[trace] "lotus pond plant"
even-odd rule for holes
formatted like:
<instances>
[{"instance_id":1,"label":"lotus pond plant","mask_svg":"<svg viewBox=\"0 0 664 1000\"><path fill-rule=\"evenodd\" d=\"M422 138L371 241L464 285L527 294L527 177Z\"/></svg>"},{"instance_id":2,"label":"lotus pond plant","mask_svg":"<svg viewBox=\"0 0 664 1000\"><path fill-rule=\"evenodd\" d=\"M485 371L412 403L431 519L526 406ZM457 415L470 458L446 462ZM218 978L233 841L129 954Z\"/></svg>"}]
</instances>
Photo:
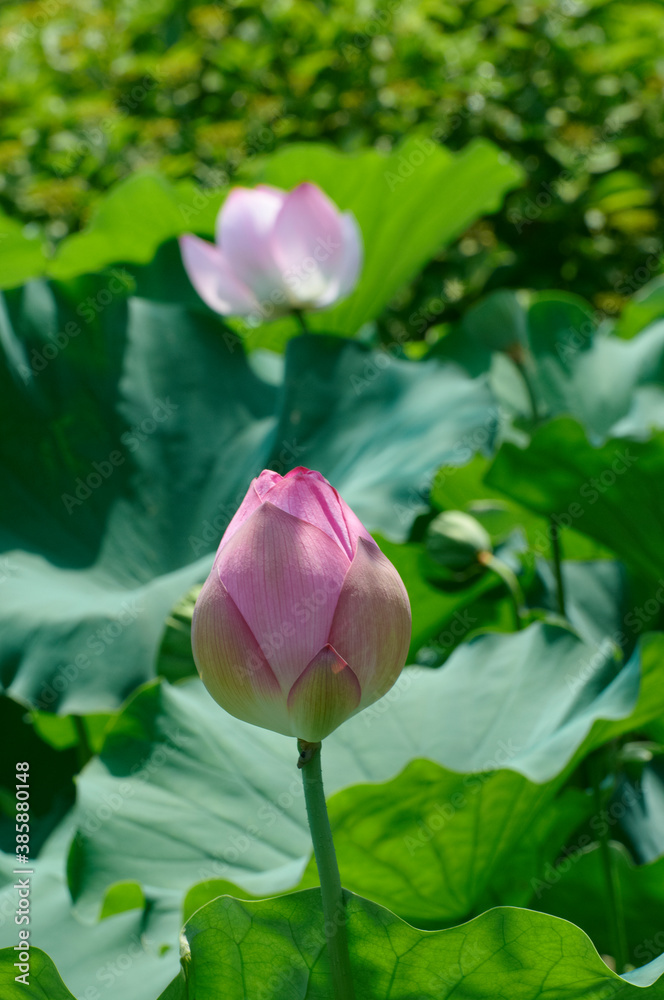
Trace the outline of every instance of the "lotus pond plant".
<instances>
[{"instance_id":1,"label":"lotus pond plant","mask_svg":"<svg viewBox=\"0 0 664 1000\"><path fill-rule=\"evenodd\" d=\"M409 600L399 574L334 487L319 472L299 467L283 476L266 469L255 479L222 538L210 574L197 601L192 622L192 647L197 668L210 694L227 711L245 721L298 738L308 816L321 883L331 973L337 1000L352 997L352 979L343 919L344 901L324 797L320 761L320 742L349 717L376 701L392 687L405 663L412 629Z\"/></svg>"}]
</instances>

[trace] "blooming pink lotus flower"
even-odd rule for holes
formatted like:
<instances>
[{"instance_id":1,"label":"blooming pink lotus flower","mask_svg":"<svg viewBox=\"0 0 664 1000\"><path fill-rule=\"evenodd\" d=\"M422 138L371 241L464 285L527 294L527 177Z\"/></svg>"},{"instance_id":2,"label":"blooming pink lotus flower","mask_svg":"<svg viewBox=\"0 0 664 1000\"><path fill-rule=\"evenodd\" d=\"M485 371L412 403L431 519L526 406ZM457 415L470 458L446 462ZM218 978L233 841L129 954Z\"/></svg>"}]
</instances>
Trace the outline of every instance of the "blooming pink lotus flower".
<instances>
[{"instance_id":1,"label":"blooming pink lotus flower","mask_svg":"<svg viewBox=\"0 0 664 1000\"><path fill-rule=\"evenodd\" d=\"M319 742L349 717L383 696L395 682L406 660L412 621L408 598L400 576L347 504L320 473L299 467L284 476L265 470L253 483L221 540L212 569L196 603L192 627L192 647L197 668L211 696L231 714L250 723L311 742Z\"/></svg>"},{"instance_id":2,"label":"blooming pink lotus flower","mask_svg":"<svg viewBox=\"0 0 664 1000\"><path fill-rule=\"evenodd\" d=\"M352 213L341 213L325 194L313 183L302 183L289 193L264 184L252 189L237 187L232 190L221 208L216 225L216 246L192 235L181 236L180 243L184 266L195 289L210 308L223 315L253 316L258 319L270 319L294 310L321 309L348 295L356 284L362 261L362 241L359 228Z\"/></svg>"}]
</instances>

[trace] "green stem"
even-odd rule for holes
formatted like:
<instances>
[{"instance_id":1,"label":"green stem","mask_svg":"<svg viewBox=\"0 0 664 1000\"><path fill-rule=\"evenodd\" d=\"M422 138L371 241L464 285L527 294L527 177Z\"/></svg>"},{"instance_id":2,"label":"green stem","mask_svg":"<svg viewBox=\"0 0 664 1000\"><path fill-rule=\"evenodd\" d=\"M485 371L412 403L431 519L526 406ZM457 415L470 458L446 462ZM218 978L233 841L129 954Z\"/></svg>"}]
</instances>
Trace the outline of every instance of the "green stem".
<instances>
[{"instance_id":1,"label":"green stem","mask_svg":"<svg viewBox=\"0 0 664 1000\"><path fill-rule=\"evenodd\" d=\"M608 826L605 822L601 824L599 839L600 851L608 904L610 930L617 973L621 974L626 968L628 960L628 947L621 889L610 846L608 832ZM601 773L601 753L590 760L590 770L596 815L601 816L602 812Z\"/></svg>"},{"instance_id":2,"label":"green stem","mask_svg":"<svg viewBox=\"0 0 664 1000\"><path fill-rule=\"evenodd\" d=\"M565 593L562 572L562 562L559 529L552 516L549 519L553 561L556 584L556 594L558 611L561 616L566 617Z\"/></svg>"},{"instance_id":3,"label":"green stem","mask_svg":"<svg viewBox=\"0 0 664 1000\"><path fill-rule=\"evenodd\" d=\"M294 314L304 334L309 334L310 332L304 317L304 314L302 310L294 310Z\"/></svg>"},{"instance_id":4,"label":"green stem","mask_svg":"<svg viewBox=\"0 0 664 1000\"><path fill-rule=\"evenodd\" d=\"M316 861L320 880L325 934L327 943L334 1000L353 1000L354 993L347 936L345 906L334 845L326 805L322 780L320 744L309 744L298 739L300 754L298 765L302 770L306 806Z\"/></svg>"},{"instance_id":5,"label":"green stem","mask_svg":"<svg viewBox=\"0 0 664 1000\"><path fill-rule=\"evenodd\" d=\"M564 585L562 575L562 564L558 525L550 518L552 554L556 584L557 607L560 615L566 618ZM540 421L538 402L533 383L524 360L517 359L515 363L526 388L529 400L533 427L537 427Z\"/></svg>"},{"instance_id":6,"label":"green stem","mask_svg":"<svg viewBox=\"0 0 664 1000\"><path fill-rule=\"evenodd\" d=\"M525 601L522 589L516 575L508 565L489 552L481 552L478 561L499 576L505 584L513 606L516 630L521 630L523 626L523 617L525 610Z\"/></svg>"},{"instance_id":7,"label":"green stem","mask_svg":"<svg viewBox=\"0 0 664 1000\"><path fill-rule=\"evenodd\" d=\"M82 767L92 758L93 754L89 741L86 727L84 719L80 716L76 715L72 715L73 724L77 734L78 739L77 748L79 766Z\"/></svg>"}]
</instances>

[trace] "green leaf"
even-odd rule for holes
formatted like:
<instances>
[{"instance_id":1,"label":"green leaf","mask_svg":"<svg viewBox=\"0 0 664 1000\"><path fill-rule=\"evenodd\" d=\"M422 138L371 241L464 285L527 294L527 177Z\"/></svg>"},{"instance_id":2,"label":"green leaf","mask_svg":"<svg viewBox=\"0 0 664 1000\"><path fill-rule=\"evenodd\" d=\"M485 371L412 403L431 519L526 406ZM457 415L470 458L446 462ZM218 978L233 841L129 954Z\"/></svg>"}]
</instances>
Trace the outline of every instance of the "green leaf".
<instances>
[{"instance_id":1,"label":"green leaf","mask_svg":"<svg viewBox=\"0 0 664 1000\"><path fill-rule=\"evenodd\" d=\"M513 501L506 493L499 490L493 482L489 485L485 479L493 461L484 455L478 453L462 466L443 466L437 473L432 484L430 500L433 506L442 509L457 509L466 510L481 521L493 537L494 545L501 543L516 529L523 529L531 549L547 558L551 558L551 528L546 518ZM563 541L565 558L577 560L588 560L611 557L613 552L567 525Z\"/></svg>"},{"instance_id":2,"label":"green leaf","mask_svg":"<svg viewBox=\"0 0 664 1000\"><path fill-rule=\"evenodd\" d=\"M191 626L196 600L202 587L196 585L176 603L166 620L164 634L158 656L157 673L172 683L185 677L194 675L196 671L191 644Z\"/></svg>"},{"instance_id":3,"label":"green leaf","mask_svg":"<svg viewBox=\"0 0 664 1000\"><path fill-rule=\"evenodd\" d=\"M565 595L566 616L571 625L584 640L597 648L614 643L624 657L630 657L638 634L626 629L625 620L633 607L629 600L630 596L624 567L614 560L597 560L590 563L564 559L561 566ZM537 569L542 589L536 590L531 598L537 606L548 608L552 613L557 612L556 585L553 567L549 562L538 560Z\"/></svg>"},{"instance_id":4,"label":"green leaf","mask_svg":"<svg viewBox=\"0 0 664 1000\"><path fill-rule=\"evenodd\" d=\"M58 750L74 747L81 741L73 716L57 716L52 713L34 710L30 714L30 719L37 734L48 744ZM110 717L108 713L87 716L81 718L88 744L93 753L98 752L101 747L106 726Z\"/></svg>"},{"instance_id":5,"label":"green leaf","mask_svg":"<svg viewBox=\"0 0 664 1000\"><path fill-rule=\"evenodd\" d=\"M600 953L612 954L612 922L607 900L606 875L599 846L594 844L583 846L573 841L559 864L544 871L531 905L535 909L561 917L574 923L588 934ZM664 935L654 915L660 913L664 904L664 858L639 866L635 865L624 845L613 841L609 846L611 864L622 904L630 962L638 966L650 962L664 951ZM618 813L614 803L599 820L596 829L602 824L615 824Z\"/></svg>"},{"instance_id":6,"label":"green leaf","mask_svg":"<svg viewBox=\"0 0 664 1000\"><path fill-rule=\"evenodd\" d=\"M65 714L87 714L115 708L132 689L152 675L166 616L179 596L206 576L210 552L255 470L269 461L271 418L276 392L252 374L240 352L231 354L219 338L217 323L179 308L126 299L119 294L84 329L76 310L82 294L95 303L106 286L102 278L67 288L35 284L7 298L13 326L5 328L14 351L33 367L57 332L65 334L65 344L44 367L30 375L17 362L0 370L0 414L13 432L5 437L0 460L6 490L0 544L6 552L12 584L3 607L3 686L16 699Z\"/></svg>"},{"instance_id":7,"label":"green leaf","mask_svg":"<svg viewBox=\"0 0 664 1000\"><path fill-rule=\"evenodd\" d=\"M664 559L664 527L660 505L651 487L664 476L664 434L658 434L646 442L611 439L600 447L592 446L579 423L567 418L559 418L539 428L525 449L508 441L503 444L487 476L487 483L538 513L546 515L554 514L561 527L573 526L608 546L629 565L646 574L653 581L660 581Z\"/></svg>"},{"instance_id":8,"label":"green leaf","mask_svg":"<svg viewBox=\"0 0 664 1000\"><path fill-rule=\"evenodd\" d=\"M401 796L408 797L408 779L397 777L410 760L424 759L418 807L405 816L414 837L432 807L432 793L444 808L459 788L467 790L467 809L454 809L455 849L466 838L466 849L454 863L459 865L458 881L469 884L463 906L488 888L495 852L512 850L519 837L516 823L505 836L489 818L505 817L504 791L523 797L522 818L540 797L550 800L562 779L587 751L616 731L629 731L640 678L637 656L616 676L616 665L564 629L539 624L512 635L484 635L457 649L442 670L407 669L388 697L347 722L324 742L324 771L327 794L365 782L395 782L383 790L361 789L388 816L399 813ZM129 879L154 889L182 892L199 880L224 879L255 895L279 892L298 884L311 852L293 740L247 725L223 713L195 679L175 686L152 684L136 696L110 726L102 754L85 768L78 780L77 835L71 855L70 884L79 904L95 914L109 884ZM660 712L657 664L653 656L637 713ZM458 907L438 873L436 919ZM373 879L371 849L366 847L364 878ZM117 849L128 837L133 845L130 857ZM100 810L111 813L102 825L95 821ZM369 815L366 836L378 836ZM402 842L392 840L390 851L404 850ZM431 903L421 918L433 919ZM474 884L473 865L482 871ZM426 780L432 766L435 780Z\"/></svg>"},{"instance_id":9,"label":"green leaf","mask_svg":"<svg viewBox=\"0 0 664 1000\"><path fill-rule=\"evenodd\" d=\"M598 1000L618 994L625 997L663 997L664 990L658 981L662 968L660 961L621 978L603 963L588 937L575 925L548 915L509 907L490 910L462 926L435 932L418 931L373 902L348 894L347 901L348 936L356 995L369 1000L412 1000L436 1000L453 995L466 998L508 997L512 1000L539 1000L544 993L569 1000ZM318 889L252 903L223 896L196 912L184 928L182 973L160 1000L211 1000L222 995L225 1000L242 1000L249 996L261 996L268 1000L279 1000L287 996L305 996L314 1000L333 1000L322 931L323 920ZM644 994L639 987L650 987Z\"/></svg>"},{"instance_id":10,"label":"green leaf","mask_svg":"<svg viewBox=\"0 0 664 1000\"><path fill-rule=\"evenodd\" d=\"M66 881L66 857L73 829L68 817L54 833L36 859L29 866L34 875L16 876L15 855L0 855L0 926L6 917L12 917L3 931L3 944L8 942L11 955L18 940L18 929L12 921L17 902L16 878L25 876L30 882L30 908L31 982L35 1000L69 1000L70 994L60 981L60 975L70 991L81 1000L103 995L111 1000L149 1000L170 981L177 969L177 940L180 918L178 900L169 900L164 893L158 901L153 898L144 899L136 887L112 887L102 920L85 921L73 908ZM0 952L0 984L9 988L11 967L6 952ZM32 995L20 984L15 1000ZM14 998L14 993L1 989L1 996ZM47 952L52 958L37 953L37 948ZM57 964L58 977L51 960Z\"/></svg>"},{"instance_id":11,"label":"green leaf","mask_svg":"<svg viewBox=\"0 0 664 1000\"><path fill-rule=\"evenodd\" d=\"M471 439L479 426L491 437L496 423L486 382L462 377L454 367L434 361L419 364L390 358L387 368L376 369L377 353L338 337L298 337L290 346L281 388L256 374L233 339L226 341L217 318L174 305L127 297L127 276L118 271L114 276L79 280L66 285L36 283L6 296L7 315L3 328L7 363L0 371L0 417L10 430L0 446L5 502L0 525L0 549L7 552L5 572L12 584L1 606L3 686L17 701L64 714L90 714L111 710L154 673L165 620L178 599L207 576L218 541L255 475L268 466L282 472L304 463L326 474L369 527L402 538L424 502L410 504L411 484L422 481L442 461L454 461L458 438Z\"/></svg>"},{"instance_id":12,"label":"green leaf","mask_svg":"<svg viewBox=\"0 0 664 1000\"><path fill-rule=\"evenodd\" d=\"M630 339L654 321L664 317L664 276L660 275L638 290L626 303L624 308L615 325L614 330L615 335L626 339Z\"/></svg>"},{"instance_id":13,"label":"green leaf","mask_svg":"<svg viewBox=\"0 0 664 1000\"><path fill-rule=\"evenodd\" d=\"M302 464L318 469L333 482L370 530L380 532L391 540L403 541L415 517L429 508L423 495L433 472L443 461L450 464L461 462L478 450L491 448L497 429L497 415L485 379L464 379L456 367L429 361L410 363L335 337L316 335L295 338L288 346L282 393L272 445L272 466L279 470Z\"/></svg>"},{"instance_id":14,"label":"green leaf","mask_svg":"<svg viewBox=\"0 0 664 1000\"><path fill-rule=\"evenodd\" d=\"M468 312L452 335L441 340L431 353L457 360L470 372L490 371L491 389L505 411L531 421L532 405L522 376L508 353L491 353L504 337L524 348L522 366L529 375L541 420L565 414L573 415L584 426L592 440L602 440L609 436L647 437L652 427L664 426L664 394L661 388L664 371L664 323L655 324L628 341L609 333L605 325L600 327L589 304L578 297L564 292L514 293L501 290L493 293Z\"/></svg>"},{"instance_id":15,"label":"green leaf","mask_svg":"<svg viewBox=\"0 0 664 1000\"><path fill-rule=\"evenodd\" d=\"M26 980L17 982L16 977L25 974L14 966L17 956L13 947L0 949L0 988L2 992L3 1000L76 1000L64 984L53 962L45 952L35 947L30 948L29 972Z\"/></svg>"},{"instance_id":16,"label":"green leaf","mask_svg":"<svg viewBox=\"0 0 664 1000\"><path fill-rule=\"evenodd\" d=\"M55 257L48 267L48 274L57 279L64 280L99 271L113 263L129 263L144 264L152 260L160 244L192 228L208 235L213 235L215 217L225 191L199 191L191 184L185 183L175 186L157 172L145 171L133 175L116 186L97 203L90 223L83 232L72 235L62 242Z\"/></svg>"},{"instance_id":17,"label":"green leaf","mask_svg":"<svg viewBox=\"0 0 664 1000\"><path fill-rule=\"evenodd\" d=\"M544 860L554 861L560 840L549 855L551 824L564 841L592 809L592 800L556 798L561 779L537 785L509 767L513 744L503 743L481 773L458 774L423 759L410 763L398 777L386 784L354 786L331 797L330 815L343 886L389 907L414 926L434 928L449 925L481 911L485 900L494 897L502 903L525 905L532 896L531 879L538 875ZM302 885L319 885L315 864L312 860ZM523 841L536 823L542 840ZM508 881L503 870L509 864L512 878Z\"/></svg>"},{"instance_id":18,"label":"green leaf","mask_svg":"<svg viewBox=\"0 0 664 1000\"><path fill-rule=\"evenodd\" d=\"M0 289L10 288L21 284L35 276L41 274L46 268L47 262L42 241L36 237L31 238L24 235L23 227L15 221L0 214Z\"/></svg>"},{"instance_id":19,"label":"green leaf","mask_svg":"<svg viewBox=\"0 0 664 1000\"><path fill-rule=\"evenodd\" d=\"M30 854L36 855L53 830L73 805L74 797L73 778L78 768L76 754L70 751L57 752L38 734L24 706L0 695L0 725L5 751L0 758L0 849L15 852L16 842L16 762L27 762L36 778L30 785Z\"/></svg>"}]
</instances>

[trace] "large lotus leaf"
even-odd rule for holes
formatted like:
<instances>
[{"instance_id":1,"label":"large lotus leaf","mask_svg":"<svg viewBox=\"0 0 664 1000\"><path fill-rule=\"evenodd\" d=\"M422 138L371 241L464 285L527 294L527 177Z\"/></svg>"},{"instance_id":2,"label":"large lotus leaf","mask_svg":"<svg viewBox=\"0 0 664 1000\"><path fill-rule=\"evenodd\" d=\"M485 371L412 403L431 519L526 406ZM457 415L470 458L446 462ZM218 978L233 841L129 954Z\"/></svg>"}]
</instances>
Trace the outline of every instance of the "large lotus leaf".
<instances>
[{"instance_id":1,"label":"large lotus leaf","mask_svg":"<svg viewBox=\"0 0 664 1000\"><path fill-rule=\"evenodd\" d=\"M657 590L660 585L664 563L664 522L661 516L662 495L660 486L664 473L664 434L657 434L647 442L612 439L600 447L592 446L578 422L567 418L559 418L538 429L527 447L523 448L511 442L503 444L487 476L488 483L540 514L553 515L562 527L570 525L607 545L629 565L648 576ZM664 592L649 595L661 605Z\"/></svg>"},{"instance_id":2,"label":"large lotus leaf","mask_svg":"<svg viewBox=\"0 0 664 1000\"><path fill-rule=\"evenodd\" d=\"M600 952L611 954L613 946L611 909L607 903L606 873L601 850L597 844L588 844L587 839L581 843L572 841L564 858L555 866L547 866L533 884L535 890L530 907L562 917L578 925L589 935ZM622 843L612 842L609 846L611 863L621 901L630 963L639 965L650 962L664 951L664 933L658 918L664 906L664 858L641 866L636 866ZM597 817L594 829L614 828L619 811L613 805Z\"/></svg>"},{"instance_id":3,"label":"large lotus leaf","mask_svg":"<svg viewBox=\"0 0 664 1000\"><path fill-rule=\"evenodd\" d=\"M389 907L410 923L420 927L440 927L460 922L494 902L525 905L532 895L530 880L539 874L544 863L554 861L562 838L563 844L592 809L592 797L576 794L556 796L559 780L537 785L509 768L510 744L505 744L487 764L498 769L470 775L451 772L427 760L414 761L392 782L373 785L359 785L339 792L330 802L330 815L342 880L345 887ZM315 863L312 859L301 886L319 885ZM536 827L537 837L529 836Z\"/></svg>"},{"instance_id":4,"label":"large lotus leaf","mask_svg":"<svg viewBox=\"0 0 664 1000\"><path fill-rule=\"evenodd\" d=\"M66 856L72 828L68 818L52 836L38 857L30 865L31 875L16 875L14 856L0 855L0 946L14 956L8 961L8 952L0 952L0 995L6 1000L15 996L12 992L16 954L13 949L18 942L18 928L14 922L18 896L15 887L17 878L30 878L30 949L42 949L55 961L59 974L73 994L84 1000L151 1000L177 972L177 939L181 918L177 899L171 902L164 893L159 900L146 900L134 886L114 890L115 911L94 922L85 922L74 912L66 880ZM30 978L35 1000L68 1000L69 994L62 988L45 958L32 952ZM20 983L16 999L33 996Z\"/></svg>"},{"instance_id":5,"label":"large lotus leaf","mask_svg":"<svg viewBox=\"0 0 664 1000\"><path fill-rule=\"evenodd\" d=\"M78 832L72 853L71 886L81 905L96 911L107 887L118 880L135 879L149 891L183 890L199 880L226 879L257 895L278 892L298 884L311 850L292 740L242 723L225 714L209 697L198 680L188 680L177 686L152 684L134 698L110 727L102 754L85 768L78 780ZM324 767L327 795L359 783L391 781L411 760L426 758L455 775L438 776L443 791L471 775L497 771L506 787L523 788L520 775L536 786L561 778L596 741L629 729L640 677L637 656L616 676L613 663L561 627L534 625L519 634L481 636L456 650L443 670L408 669L387 698L345 723L324 742ZM651 656L636 710L643 717L661 712L661 688L658 659ZM479 821L483 843L500 844L500 828ZM484 800L473 795L461 824ZM118 843L132 843L131 856L118 852ZM497 799L488 789L485 803L495 811ZM424 805L430 790L426 781L421 784Z\"/></svg>"},{"instance_id":6,"label":"large lotus leaf","mask_svg":"<svg viewBox=\"0 0 664 1000\"><path fill-rule=\"evenodd\" d=\"M564 403L552 413L567 412L578 416L596 441L611 436L647 437L652 429L664 427L664 323L660 322L645 329L629 342L605 333L597 334L588 350L572 349L572 360L566 362L569 372L569 381L564 382L560 390ZM550 383L554 380L549 374L557 362L551 357L551 368L541 377Z\"/></svg>"},{"instance_id":7,"label":"large lotus leaf","mask_svg":"<svg viewBox=\"0 0 664 1000\"><path fill-rule=\"evenodd\" d=\"M531 419L533 405L523 380L512 360L504 353L490 353L512 341L526 348L524 364L533 387L539 419L548 419L563 414L572 415L582 423L592 440L603 440L608 436L648 436L652 427L664 427L664 323L655 323L628 341L614 335L596 319L590 306L580 298L563 292L518 293L501 290L493 293L469 311L451 337L442 339L432 353L457 360L474 373L489 371L493 392L505 410Z\"/></svg>"},{"instance_id":8,"label":"large lotus leaf","mask_svg":"<svg viewBox=\"0 0 664 1000\"><path fill-rule=\"evenodd\" d=\"M0 449L5 501L0 530L0 545L6 554L3 573L12 578L2 605L2 687L18 700L62 713L92 713L114 708L139 684L152 676L166 616L181 595L206 577L218 541L254 475L268 465L282 472L302 463L326 473L368 525L394 537L404 537L410 523L400 514L412 487L443 460L454 461L458 439L470 438L479 426L491 437L495 420L486 383L464 377L455 366L394 360L359 392L355 379L365 380L375 356L363 346L337 338L297 338L290 349L281 390L252 371L241 349L224 341L217 319L179 306L127 297L124 271L114 275L60 286L36 283L6 296L0 326L7 364L0 371L0 416L8 430Z\"/></svg>"},{"instance_id":9,"label":"large lotus leaf","mask_svg":"<svg viewBox=\"0 0 664 1000\"><path fill-rule=\"evenodd\" d=\"M664 997L660 979L664 966L660 960L620 977L606 966L584 932L567 921L541 913L509 907L493 909L460 926L435 932L418 931L375 903L349 893L347 900L348 938L356 995L368 1000L443 1000L453 996L459 1000L486 1000L499 997L511 1000L539 1000L544 996L574 1000L604 1000L617 995L629 1000ZM322 932L323 919L318 889L253 903L224 896L197 911L184 926L182 950L182 971L160 1000L243 1000L251 995L273 1000L287 997L328 1000L333 998Z\"/></svg>"}]
</instances>

